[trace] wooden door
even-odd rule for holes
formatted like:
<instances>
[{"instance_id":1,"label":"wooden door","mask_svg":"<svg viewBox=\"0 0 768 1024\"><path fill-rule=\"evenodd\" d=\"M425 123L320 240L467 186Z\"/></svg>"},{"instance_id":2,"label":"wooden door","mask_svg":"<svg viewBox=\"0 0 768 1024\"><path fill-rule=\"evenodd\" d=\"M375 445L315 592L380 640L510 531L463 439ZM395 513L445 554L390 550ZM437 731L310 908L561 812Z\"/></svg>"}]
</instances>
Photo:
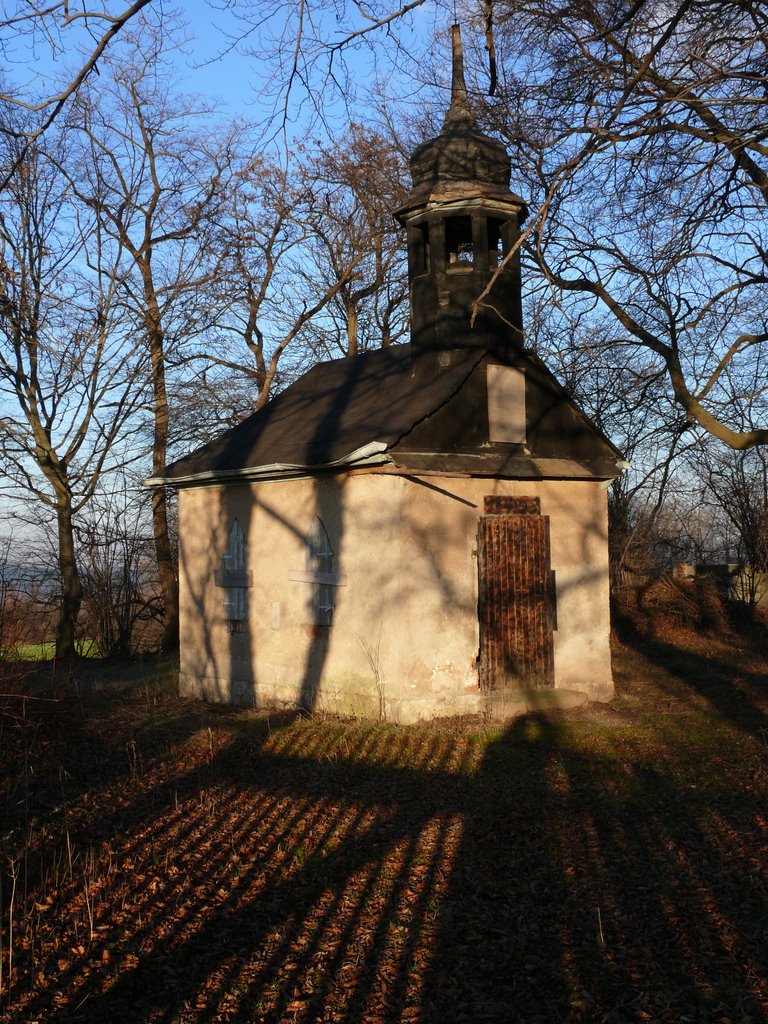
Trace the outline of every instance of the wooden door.
<instances>
[{"instance_id":1,"label":"wooden door","mask_svg":"<svg viewBox=\"0 0 768 1024\"><path fill-rule=\"evenodd\" d=\"M549 543L549 517L540 515L537 499L523 499L516 505L510 501L496 513L500 500L487 499L486 511L495 511L480 518L478 537L480 650L480 684L489 689L527 688L538 689L554 686L553 627L554 612Z\"/></svg>"}]
</instances>

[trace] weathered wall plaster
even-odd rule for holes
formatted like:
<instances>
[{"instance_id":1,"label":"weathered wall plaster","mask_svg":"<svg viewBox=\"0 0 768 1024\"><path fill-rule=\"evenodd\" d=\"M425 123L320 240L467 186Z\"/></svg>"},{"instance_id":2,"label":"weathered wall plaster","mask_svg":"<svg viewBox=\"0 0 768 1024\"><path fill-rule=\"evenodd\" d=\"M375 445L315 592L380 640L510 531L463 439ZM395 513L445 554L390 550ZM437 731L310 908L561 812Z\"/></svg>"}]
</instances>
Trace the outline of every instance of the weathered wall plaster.
<instances>
[{"instance_id":1,"label":"weathered wall plaster","mask_svg":"<svg viewBox=\"0 0 768 1024\"><path fill-rule=\"evenodd\" d=\"M614 694L610 665L606 491L589 481L501 481L475 478L426 476L422 483L396 475L356 472L312 479L184 489L180 492L181 691L185 694L257 706L295 706L405 722L484 710L486 701L478 685L476 659L478 651L476 532L485 494L539 495L543 514L550 516L552 566L556 574L558 608L555 638L555 686L584 691L591 699L606 700ZM315 515L323 520L334 551L334 571L344 575L346 585L335 587L336 604L331 628L311 624L311 584L288 578L305 569L305 539ZM225 593L214 580L234 516L244 530L253 579L248 591L248 620L242 632L231 633L223 612Z\"/></svg>"}]
</instances>

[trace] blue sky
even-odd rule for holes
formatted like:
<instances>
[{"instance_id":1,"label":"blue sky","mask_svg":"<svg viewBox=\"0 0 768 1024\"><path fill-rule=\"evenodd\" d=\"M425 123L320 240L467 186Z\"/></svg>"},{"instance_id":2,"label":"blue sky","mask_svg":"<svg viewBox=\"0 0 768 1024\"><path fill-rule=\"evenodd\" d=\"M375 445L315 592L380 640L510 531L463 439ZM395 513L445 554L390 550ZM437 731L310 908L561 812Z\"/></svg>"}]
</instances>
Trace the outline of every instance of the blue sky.
<instances>
[{"instance_id":1,"label":"blue sky","mask_svg":"<svg viewBox=\"0 0 768 1024\"><path fill-rule=\"evenodd\" d=\"M184 18L188 23L188 31L191 37L185 53L180 54L178 64L184 90L198 93L219 100L226 111L247 116L253 110L254 100L251 85L253 78L253 60L240 54L229 42L228 36L238 31L237 21L231 13L213 10L205 0L187 0L184 6Z\"/></svg>"},{"instance_id":2,"label":"blue sky","mask_svg":"<svg viewBox=\"0 0 768 1024\"><path fill-rule=\"evenodd\" d=\"M310 102L298 86L292 96L285 139L297 138L319 109L337 131L351 119L369 121L377 93L397 101L406 119L410 103L420 111L425 95L442 106L446 97L430 89L431 51L445 57L445 84L449 66L449 23L454 19L451 0L429 0L406 17L369 34L361 45L345 47L335 58L335 68L347 72L343 90L334 96L316 66L311 74ZM177 65L179 90L217 101L220 113L261 123L280 106L276 85L270 97L266 87L270 61L246 54L247 47L273 55L276 49L267 36L284 34L285 49L290 51L296 27L289 21L297 7L287 0L272 0L272 14L265 2L259 13L268 12L260 35L254 31L243 45L244 23L239 16L248 10L247 0L189 0L174 9L172 0L154 0L146 9L149 19L171 26L179 19L186 23L187 44L177 48L170 45L166 56ZM77 22L57 35L58 13L45 20L9 27L0 34L6 80L25 98L54 95L82 64L81 49L91 51L95 37L104 32L104 23L93 23L94 37L87 36L85 23ZM313 0L304 26L308 40L302 53L311 53L313 33L327 44L366 24L355 5L339 0L338 8L326 0ZM111 42L109 50L118 53L129 44L131 25ZM123 9L123 0L103 0L106 10ZM320 46L322 67L327 51ZM472 32L465 25L467 40Z\"/></svg>"},{"instance_id":3,"label":"blue sky","mask_svg":"<svg viewBox=\"0 0 768 1024\"><path fill-rule=\"evenodd\" d=\"M329 93L324 93L326 113L343 121L351 115L363 118L372 108L372 92L377 88L407 104L421 93L426 73L422 53L429 48L436 32L444 39L447 72L450 48L448 28L453 16L440 2L430 1L412 13L407 20L397 22L390 33L380 29L367 38L371 45L345 49L342 53L357 92L350 110L344 110L339 101L331 107ZM231 40L241 32L242 26L231 11L214 9L206 0L188 0L184 7L183 16L188 25L190 41L178 62L185 90L220 100L223 111L259 121L272 107L271 101L259 97L266 68L256 57L242 55L242 47L232 45ZM344 27L326 17L320 23L329 38L340 33ZM299 112L300 89L290 112L296 126L307 116ZM273 29L282 27L275 18L272 23Z\"/></svg>"}]
</instances>

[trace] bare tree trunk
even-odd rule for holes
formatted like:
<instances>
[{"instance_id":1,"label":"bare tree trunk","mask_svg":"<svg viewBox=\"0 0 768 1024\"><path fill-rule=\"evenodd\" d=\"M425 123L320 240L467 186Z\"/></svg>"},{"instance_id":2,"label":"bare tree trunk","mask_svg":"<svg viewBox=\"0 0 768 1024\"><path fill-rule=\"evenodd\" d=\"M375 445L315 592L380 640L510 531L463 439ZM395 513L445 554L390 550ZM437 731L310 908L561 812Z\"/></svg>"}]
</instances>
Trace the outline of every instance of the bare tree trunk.
<instances>
[{"instance_id":1,"label":"bare tree trunk","mask_svg":"<svg viewBox=\"0 0 768 1024\"><path fill-rule=\"evenodd\" d=\"M60 659L72 657L76 653L75 644L75 632L82 599L82 585L76 561L71 499L69 494L60 489L57 497L58 561L62 587L56 634L56 658Z\"/></svg>"},{"instance_id":2,"label":"bare tree trunk","mask_svg":"<svg viewBox=\"0 0 768 1024\"><path fill-rule=\"evenodd\" d=\"M344 295L345 312L347 317L347 354L350 356L357 356L359 351L358 324L358 315L356 303L354 299Z\"/></svg>"},{"instance_id":3,"label":"bare tree trunk","mask_svg":"<svg viewBox=\"0 0 768 1024\"><path fill-rule=\"evenodd\" d=\"M153 491L152 500L152 511L154 544L164 610L163 629L161 647L163 651L174 651L178 644L179 615L178 588L173 555L173 547L169 537L166 495L163 489L158 488ZM164 466L164 459L156 459L153 454L153 466Z\"/></svg>"},{"instance_id":4,"label":"bare tree trunk","mask_svg":"<svg viewBox=\"0 0 768 1024\"><path fill-rule=\"evenodd\" d=\"M163 651L175 650L178 643L179 615L178 583L175 568L172 545L169 533L166 491L158 487L152 493L152 513L154 544L164 611L163 631L161 645ZM148 337L151 358L154 417L152 463L153 475L160 476L164 474L167 458L169 415L165 374L164 343L159 311L151 282L145 274L146 297L149 310Z\"/></svg>"}]
</instances>

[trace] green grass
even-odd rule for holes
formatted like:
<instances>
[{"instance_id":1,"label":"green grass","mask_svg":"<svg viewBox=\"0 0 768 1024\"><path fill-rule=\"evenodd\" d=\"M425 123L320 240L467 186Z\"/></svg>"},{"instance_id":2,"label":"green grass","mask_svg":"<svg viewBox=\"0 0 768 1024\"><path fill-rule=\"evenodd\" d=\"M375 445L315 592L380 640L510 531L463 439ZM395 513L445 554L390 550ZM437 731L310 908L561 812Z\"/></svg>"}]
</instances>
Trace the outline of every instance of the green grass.
<instances>
[{"instance_id":1,"label":"green grass","mask_svg":"<svg viewBox=\"0 0 768 1024\"><path fill-rule=\"evenodd\" d=\"M6 655L7 660L30 661L43 661L52 660L55 656L55 645L53 641L38 643L24 643L15 645ZM79 656L91 658L98 657L99 653L96 641L86 638L76 641L76 649Z\"/></svg>"}]
</instances>

